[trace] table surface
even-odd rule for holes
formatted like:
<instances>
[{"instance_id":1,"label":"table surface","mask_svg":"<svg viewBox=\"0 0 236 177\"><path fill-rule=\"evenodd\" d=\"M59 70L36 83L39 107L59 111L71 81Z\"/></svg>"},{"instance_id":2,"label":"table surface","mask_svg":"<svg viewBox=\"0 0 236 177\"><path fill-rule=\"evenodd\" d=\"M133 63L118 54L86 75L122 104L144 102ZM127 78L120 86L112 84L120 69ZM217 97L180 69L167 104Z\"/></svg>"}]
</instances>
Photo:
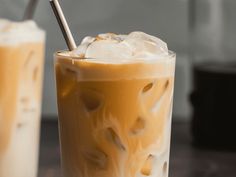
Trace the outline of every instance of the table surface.
<instances>
[{"instance_id":1,"label":"table surface","mask_svg":"<svg viewBox=\"0 0 236 177\"><path fill-rule=\"evenodd\" d=\"M191 138L188 123L174 122L172 128L172 140L171 144L170 167L170 173L169 177L236 177L236 152L230 152L217 150L213 150L198 148L194 147L191 142ZM38 177L61 177L60 166L60 156L58 134L57 122L52 120L53 121L45 121L42 123L41 134L41 146L40 150L39 171Z\"/></svg>"}]
</instances>

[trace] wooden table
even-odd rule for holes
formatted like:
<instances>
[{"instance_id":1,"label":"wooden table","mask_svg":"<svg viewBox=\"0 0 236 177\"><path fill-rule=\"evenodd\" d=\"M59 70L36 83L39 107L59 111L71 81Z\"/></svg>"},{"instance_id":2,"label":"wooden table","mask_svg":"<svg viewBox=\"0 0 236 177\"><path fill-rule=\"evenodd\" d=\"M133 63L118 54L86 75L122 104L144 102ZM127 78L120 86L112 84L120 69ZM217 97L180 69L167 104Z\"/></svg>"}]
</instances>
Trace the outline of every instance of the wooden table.
<instances>
[{"instance_id":1,"label":"wooden table","mask_svg":"<svg viewBox=\"0 0 236 177\"><path fill-rule=\"evenodd\" d=\"M169 177L236 177L236 152L232 152L212 150L202 149L196 148L192 146L191 142L191 138L189 130L189 123L173 122L172 137L171 151L170 162L170 173ZM60 168L60 158L58 136L57 121L45 121L42 123L41 136L40 161L39 164L39 173L38 177L61 177Z\"/></svg>"}]
</instances>

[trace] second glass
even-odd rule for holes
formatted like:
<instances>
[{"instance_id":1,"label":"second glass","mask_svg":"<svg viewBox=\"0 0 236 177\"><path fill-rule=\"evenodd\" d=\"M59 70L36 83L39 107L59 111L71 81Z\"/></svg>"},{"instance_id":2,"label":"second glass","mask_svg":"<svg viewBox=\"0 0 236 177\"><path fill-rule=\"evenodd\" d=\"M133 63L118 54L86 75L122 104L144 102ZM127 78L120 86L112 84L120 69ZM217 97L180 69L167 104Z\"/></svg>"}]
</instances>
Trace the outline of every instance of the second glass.
<instances>
[{"instance_id":1,"label":"second glass","mask_svg":"<svg viewBox=\"0 0 236 177\"><path fill-rule=\"evenodd\" d=\"M0 84L1 82L0 91L0 177L36 177L38 168L39 137L41 114L41 101L43 76L44 58L45 36L45 32L37 27L33 21L15 22L0 19Z\"/></svg>"}]
</instances>

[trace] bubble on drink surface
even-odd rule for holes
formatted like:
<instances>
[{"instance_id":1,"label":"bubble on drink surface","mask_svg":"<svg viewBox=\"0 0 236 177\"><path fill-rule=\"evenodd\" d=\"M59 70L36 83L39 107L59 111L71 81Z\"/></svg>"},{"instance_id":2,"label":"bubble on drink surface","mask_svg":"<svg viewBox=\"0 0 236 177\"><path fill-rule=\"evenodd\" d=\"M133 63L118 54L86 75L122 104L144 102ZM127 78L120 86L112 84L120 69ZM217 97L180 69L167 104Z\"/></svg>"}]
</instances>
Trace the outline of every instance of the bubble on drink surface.
<instances>
[{"instance_id":1,"label":"bubble on drink surface","mask_svg":"<svg viewBox=\"0 0 236 177\"><path fill-rule=\"evenodd\" d=\"M132 125L130 132L132 133L130 134L136 135L142 132L145 128L145 120L140 117L138 117L135 122L133 126Z\"/></svg>"},{"instance_id":2,"label":"bubble on drink surface","mask_svg":"<svg viewBox=\"0 0 236 177\"><path fill-rule=\"evenodd\" d=\"M80 98L87 111L89 112L97 110L100 105L101 105L102 101L102 95L95 91L96 90L86 89L88 90L83 90L80 95Z\"/></svg>"},{"instance_id":3,"label":"bubble on drink surface","mask_svg":"<svg viewBox=\"0 0 236 177\"><path fill-rule=\"evenodd\" d=\"M145 59L157 59L162 58L168 54L168 49L167 44L158 38L155 37L142 32L133 32L127 35L119 35L112 33L99 34L98 36L94 37L85 37L81 44L78 48L71 52L71 55L80 57L81 56L88 58L118 60L125 60L125 61L129 60L140 59L140 60Z\"/></svg>"},{"instance_id":4,"label":"bubble on drink surface","mask_svg":"<svg viewBox=\"0 0 236 177\"><path fill-rule=\"evenodd\" d=\"M107 128L105 132L107 139L111 142L120 150L125 151L126 149L120 138L117 133L113 130L114 129L110 127L108 128Z\"/></svg>"},{"instance_id":5,"label":"bubble on drink surface","mask_svg":"<svg viewBox=\"0 0 236 177\"><path fill-rule=\"evenodd\" d=\"M94 149L86 150L83 154L86 161L87 162L92 165L96 167L97 168L102 169L106 169L108 162L108 158L107 154L104 153L104 152L97 148L92 148Z\"/></svg>"},{"instance_id":6,"label":"bubble on drink surface","mask_svg":"<svg viewBox=\"0 0 236 177\"><path fill-rule=\"evenodd\" d=\"M150 176L151 174L153 165L154 157L153 155L149 155L145 161L142 168L141 169L141 174L145 175L146 176Z\"/></svg>"}]
</instances>

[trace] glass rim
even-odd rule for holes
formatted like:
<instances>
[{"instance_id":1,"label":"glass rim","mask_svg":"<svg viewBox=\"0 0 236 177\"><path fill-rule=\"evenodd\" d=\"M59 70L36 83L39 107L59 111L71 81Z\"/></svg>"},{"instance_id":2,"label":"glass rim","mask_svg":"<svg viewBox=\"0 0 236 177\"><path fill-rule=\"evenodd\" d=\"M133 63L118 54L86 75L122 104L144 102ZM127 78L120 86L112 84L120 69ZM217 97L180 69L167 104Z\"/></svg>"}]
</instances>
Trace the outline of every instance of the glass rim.
<instances>
[{"instance_id":1,"label":"glass rim","mask_svg":"<svg viewBox=\"0 0 236 177\"><path fill-rule=\"evenodd\" d=\"M143 58L132 60L126 59L122 60L120 59L116 59L112 60L114 61L114 63L119 63L115 61L119 61L120 64L121 63L139 62L150 61L156 61L171 60L176 58L176 53L170 50L168 50L168 55L165 55L161 56L160 54L160 58L156 59L141 59ZM98 60L105 61L111 61L111 59L107 58L82 58L78 56L63 55L60 53L69 52L68 48L63 50L59 50L55 52L54 53L54 57L58 58L59 57L64 59L73 60L80 60L78 59L85 61L100 61ZM112 61L108 63L113 63Z\"/></svg>"}]
</instances>

